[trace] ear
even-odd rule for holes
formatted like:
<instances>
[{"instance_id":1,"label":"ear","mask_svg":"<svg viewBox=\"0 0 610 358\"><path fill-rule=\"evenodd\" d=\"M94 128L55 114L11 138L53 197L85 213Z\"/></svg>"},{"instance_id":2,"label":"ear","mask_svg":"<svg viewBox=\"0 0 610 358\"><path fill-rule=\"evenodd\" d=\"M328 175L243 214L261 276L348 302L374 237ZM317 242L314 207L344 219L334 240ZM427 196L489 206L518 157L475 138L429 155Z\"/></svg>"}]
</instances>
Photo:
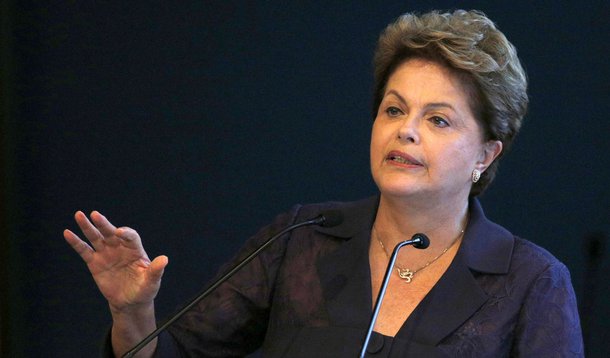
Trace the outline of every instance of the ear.
<instances>
[{"instance_id":1,"label":"ear","mask_svg":"<svg viewBox=\"0 0 610 358\"><path fill-rule=\"evenodd\" d=\"M476 168L483 173L495 159L499 156L502 151L503 147L502 142L497 140L490 140L484 144L480 159L476 164Z\"/></svg>"}]
</instances>

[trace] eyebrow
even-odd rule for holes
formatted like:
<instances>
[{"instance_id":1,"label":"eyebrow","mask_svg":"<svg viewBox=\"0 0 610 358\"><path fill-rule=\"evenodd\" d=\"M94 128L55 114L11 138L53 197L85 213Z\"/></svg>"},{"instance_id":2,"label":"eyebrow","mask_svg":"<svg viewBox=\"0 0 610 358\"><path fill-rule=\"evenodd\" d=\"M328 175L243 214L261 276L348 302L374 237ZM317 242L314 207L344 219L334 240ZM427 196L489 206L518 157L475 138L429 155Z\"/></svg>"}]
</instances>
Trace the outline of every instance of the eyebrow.
<instances>
[{"instance_id":1,"label":"eyebrow","mask_svg":"<svg viewBox=\"0 0 610 358\"><path fill-rule=\"evenodd\" d=\"M453 112L457 112L455 108L450 104L445 102L432 102L434 103L430 103L426 104L425 109L447 108L453 111ZM394 90L390 90L384 95L386 96L390 94L392 94L398 98L404 105L407 105L407 101L396 91Z\"/></svg>"}]
</instances>

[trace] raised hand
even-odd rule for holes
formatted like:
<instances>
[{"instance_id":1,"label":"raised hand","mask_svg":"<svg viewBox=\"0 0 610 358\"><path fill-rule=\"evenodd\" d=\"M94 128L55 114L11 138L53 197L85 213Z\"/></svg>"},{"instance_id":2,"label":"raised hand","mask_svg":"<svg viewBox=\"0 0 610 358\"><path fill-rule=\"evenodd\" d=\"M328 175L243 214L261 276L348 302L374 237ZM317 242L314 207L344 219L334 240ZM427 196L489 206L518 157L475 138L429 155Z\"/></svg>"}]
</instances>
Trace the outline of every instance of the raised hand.
<instances>
[{"instance_id":1,"label":"raised hand","mask_svg":"<svg viewBox=\"0 0 610 358\"><path fill-rule=\"evenodd\" d=\"M115 228L103 215L96 211L92 212L89 219L80 211L75 214L76 222L91 245L88 244L70 230L64 230L64 238L81 257L87 265L100 291L108 301L113 314L133 309L137 310L141 306L151 305L159 289L162 275L168 261L166 256L158 256L151 262L142 245L141 239L136 231L127 227Z\"/></svg>"}]
</instances>

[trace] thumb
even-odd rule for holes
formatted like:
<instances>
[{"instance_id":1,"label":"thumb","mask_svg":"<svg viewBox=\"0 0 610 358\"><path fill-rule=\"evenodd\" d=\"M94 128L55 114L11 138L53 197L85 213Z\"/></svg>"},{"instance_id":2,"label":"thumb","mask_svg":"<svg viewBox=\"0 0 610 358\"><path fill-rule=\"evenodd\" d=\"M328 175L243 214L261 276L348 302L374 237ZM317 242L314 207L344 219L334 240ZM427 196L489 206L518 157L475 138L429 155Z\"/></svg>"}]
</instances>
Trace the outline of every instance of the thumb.
<instances>
[{"instance_id":1,"label":"thumb","mask_svg":"<svg viewBox=\"0 0 610 358\"><path fill-rule=\"evenodd\" d=\"M169 261L167 256L162 255L155 258L151 263L149 267L149 280L155 282L160 281L161 278L164 272L165 267L167 266Z\"/></svg>"}]
</instances>

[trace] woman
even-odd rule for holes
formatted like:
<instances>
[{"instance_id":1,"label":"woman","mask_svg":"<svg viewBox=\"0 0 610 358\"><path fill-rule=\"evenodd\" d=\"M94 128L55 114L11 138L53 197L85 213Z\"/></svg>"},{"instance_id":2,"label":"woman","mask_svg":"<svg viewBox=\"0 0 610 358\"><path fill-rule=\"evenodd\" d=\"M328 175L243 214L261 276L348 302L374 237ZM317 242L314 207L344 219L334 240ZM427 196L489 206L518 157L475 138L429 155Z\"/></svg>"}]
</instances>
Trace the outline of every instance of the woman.
<instances>
[{"instance_id":1,"label":"woman","mask_svg":"<svg viewBox=\"0 0 610 358\"><path fill-rule=\"evenodd\" d=\"M330 208L342 211L345 222L333 228L300 228L278 241L140 352L145 356L242 356L261 347L266 357L350 357L358 354L393 246L419 232L425 232L432 242L427 250L402 249L380 312L368 353L372 356L407 357L462 356L583 356L583 350L575 299L567 269L549 253L486 219L476 197L492 182L500 155L507 150L518 131L527 106L526 78L514 48L482 13L459 11L451 13L406 14L388 26L380 38L375 56L375 77L374 120L371 139L371 172L381 194L375 197L352 203L327 203L294 207L248 241L236 261L281 228ZM91 213L91 223L81 211L74 218L93 248L67 229L63 236L83 258L109 304L113 319L111 346L115 355L121 355L155 329L154 301L167 260L164 255L149 261L137 233L130 228L116 228L98 212Z\"/></svg>"}]
</instances>

